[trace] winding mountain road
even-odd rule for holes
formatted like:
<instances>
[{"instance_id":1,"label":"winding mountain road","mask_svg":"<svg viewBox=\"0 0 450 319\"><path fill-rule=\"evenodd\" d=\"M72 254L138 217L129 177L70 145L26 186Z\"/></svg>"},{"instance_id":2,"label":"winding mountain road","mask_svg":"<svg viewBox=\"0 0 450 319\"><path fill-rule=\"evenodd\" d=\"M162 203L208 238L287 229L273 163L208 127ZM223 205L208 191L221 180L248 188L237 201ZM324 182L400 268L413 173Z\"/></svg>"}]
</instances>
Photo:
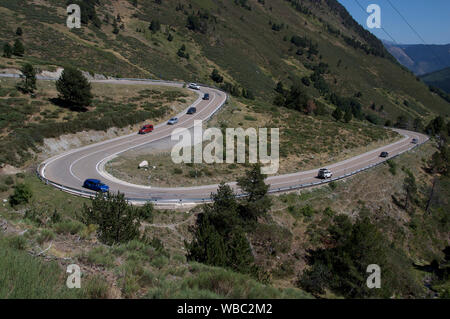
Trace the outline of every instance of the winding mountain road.
<instances>
[{"instance_id":1,"label":"winding mountain road","mask_svg":"<svg viewBox=\"0 0 450 319\"><path fill-rule=\"evenodd\" d=\"M208 201L211 193L216 191L218 185L209 185L189 187L165 188L137 185L122 181L108 174L104 169L105 163L119 154L134 148L146 147L156 142L160 142L170 137L172 130L178 127L191 128L195 120L207 120L226 102L227 96L224 92L216 89L202 86L198 93L199 97L191 106L197 107L197 113L190 115L186 115L186 109L178 115L179 121L176 125L157 124L153 132L145 135L132 134L97 143L69 151L48 159L38 167L38 173L45 182L66 191L77 195L88 196L94 194L82 187L83 181L88 178L96 178L109 185L111 191L124 193L128 199L135 202L151 200L156 203L197 202ZM412 143L412 139L416 138L420 144L428 140L427 136L419 133L396 129L404 137L396 142L328 166L333 173L333 178L345 177L352 173L387 160L379 157L380 152L385 151L389 152L389 158L411 149L416 145ZM320 181L316 177L318 169L294 173L268 177L266 181L269 185L272 192L280 191L307 186ZM96 82L111 83L129 85L135 84L162 85L181 87L179 83L144 80L117 79L92 81ZM236 192L241 193L234 182L228 183ZM202 100L203 93L210 93L210 100Z\"/></svg>"}]
</instances>

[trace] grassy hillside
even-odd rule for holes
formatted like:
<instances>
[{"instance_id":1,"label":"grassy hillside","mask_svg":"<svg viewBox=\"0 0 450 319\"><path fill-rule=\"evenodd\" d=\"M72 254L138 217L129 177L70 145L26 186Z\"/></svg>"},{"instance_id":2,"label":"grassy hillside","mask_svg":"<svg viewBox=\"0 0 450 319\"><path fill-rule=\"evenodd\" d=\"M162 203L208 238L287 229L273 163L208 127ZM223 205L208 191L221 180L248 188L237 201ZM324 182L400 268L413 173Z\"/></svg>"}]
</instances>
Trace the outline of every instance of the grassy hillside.
<instances>
[{"instance_id":1,"label":"grassy hillside","mask_svg":"<svg viewBox=\"0 0 450 319\"><path fill-rule=\"evenodd\" d=\"M433 86L441 89L448 94L450 94L450 68L446 68L446 69L441 70L427 74L421 76L421 79L426 83L431 86Z\"/></svg>"},{"instance_id":2,"label":"grassy hillside","mask_svg":"<svg viewBox=\"0 0 450 319\"><path fill-rule=\"evenodd\" d=\"M20 174L1 181L0 200L6 199L13 191L13 186L22 183L28 184L33 194L29 203L13 208L8 205L0 207L0 223L7 222L7 239L0 241L0 266L11 271L2 273L5 279L17 288L14 292L15 297L33 296L37 297L140 298L311 298L299 280L308 268L308 257L311 251L332 246L330 231L334 225L339 227L338 216L347 217L353 222L361 216L369 216L376 228L384 234L384 242L399 252L397 257L389 255L389 268L383 268L386 273L393 271L401 281L396 298L432 297L436 293L442 297L448 296L448 280L438 280L427 267L434 258L441 263L443 250L449 243L448 233L449 177L429 173L427 168L432 153L436 151L435 145L431 141L411 152L401 155L392 162L343 181L319 187L271 197L273 205L268 215L247 231L256 263L267 276L258 279L223 268L209 266L186 260L184 241L192 241L192 227L201 208L168 212L163 210L154 212L153 220L142 224L142 238L111 246L99 243L94 228L79 222L83 204L89 204L89 200L72 196L43 184L32 174ZM92 281L78 296L59 287L63 284L63 269L48 263L49 259L63 263L77 263ZM414 175L417 188L413 203L405 209L405 179L410 172ZM37 294L21 289L38 276L34 272L23 274L27 266L40 270L39 284L44 288ZM313 293L318 296L328 298L343 297L340 291L326 288L324 293ZM46 252L42 263L26 252L38 253L52 243L51 249ZM48 268L54 273L61 271L61 277L48 276ZM24 267L11 267L10 264L19 261ZM60 215L59 221L55 221L54 214ZM361 273L364 278L364 268Z\"/></svg>"},{"instance_id":3,"label":"grassy hillside","mask_svg":"<svg viewBox=\"0 0 450 319\"><path fill-rule=\"evenodd\" d=\"M37 177L32 174L19 174L0 179L0 200L2 201L12 194L14 185L24 183L29 186L33 194L29 203L13 208L8 205L0 206L0 282L5 283L0 286L0 298L7 298L180 298L184 299L203 298L312 298L311 295L295 287L288 288L258 281L253 277L222 268L209 266L187 261L182 241L190 238L186 227L195 217L196 211L154 211L153 224L146 223L142 225L142 237L125 243L108 246L98 242L94 225L87 226L80 222L80 214L85 204L90 204L90 200L72 196L41 183ZM70 264L78 264L82 270L81 290L68 290L65 285L65 267ZM35 255L49 247L39 258Z\"/></svg>"},{"instance_id":4,"label":"grassy hillside","mask_svg":"<svg viewBox=\"0 0 450 319\"><path fill-rule=\"evenodd\" d=\"M89 23L78 30L70 31L64 24L64 5L58 0L43 0L38 3L24 0L6 0L0 5L3 21L0 31L0 42L13 41L18 37L14 32L19 25L23 30L22 38L26 49L24 59L0 59L0 65L6 67L19 64L27 60L42 66L71 64L88 71L118 76L151 77L213 83L209 75L215 67L222 75L225 81L251 91L256 97L273 99L276 81L282 80L287 87L305 77L310 77L321 62L328 65L326 72L314 83L304 88L312 98L326 97L333 92L342 96L352 96L361 91L360 101L366 113L385 119L395 120L398 115L430 117L432 112L447 113L449 104L427 90L426 86L398 65L379 41L355 22L336 0L311 1L279 0L269 2L246 0L230 2L207 0L181 1L177 2L163 1L159 4L150 0L128 1L124 0L106 1L100 0L95 8L96 18L87 19ZM406 99L412 108L407 110L401 106ZM302 37L304 42L291 41L293 36ZM181 45L185 45L185 50L178 55ZM148 28L153 20L153 31ZM233 90L237 94L242 94L241 90ZM375 110L369 107L376 104Z\"/></svg>"},{"instance_id":5,"label":"grassy hillside","mask_svg":"<svg viewBox=\"0 0 450 319\"><path fill-rule=\"evenodd\" d=\"M17 79L0 78L0 145L3 151L0 155L0 163L24 164L33 159L33 154L39 152L38 145L42 143L45 138L54 138L64 134L76 133L85 130L105 131L111 127L124 128L138 124L142 124L144 121L157 122L165 120L176 114L196 99L197 95L185 89L160 86L152 86L150 90L147 85L120 85L100 83L93 83L92 90L95 98L90 107L84 112L79 112L52 102L58 95L53 81L37 81L37 88L34 98L20 92L15 87L19 80Z\"/></svg>"}]
</instances>

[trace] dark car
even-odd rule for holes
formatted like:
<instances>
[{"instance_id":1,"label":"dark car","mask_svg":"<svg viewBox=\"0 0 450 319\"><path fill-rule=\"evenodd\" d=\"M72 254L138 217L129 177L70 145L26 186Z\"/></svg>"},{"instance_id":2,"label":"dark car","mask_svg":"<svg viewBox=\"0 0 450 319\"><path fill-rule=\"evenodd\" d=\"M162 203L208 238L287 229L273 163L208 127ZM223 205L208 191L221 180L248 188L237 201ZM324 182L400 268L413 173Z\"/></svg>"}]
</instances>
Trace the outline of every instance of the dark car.
<instances>
[{"instance_id":1,"label":"dark car","mask_svg":"<svg viewBox=\"0 0 450 319\"><path fill-rule=\"evenodd\" d=\"M389 154L388 153L388 152L383 151L382 153L381 151L380 157L386 158L386 156L387 158Z\"/></svg>"},{"instance_id":2,"label":"dark car","mask_svg":"<svg viewBox=\"0 0 450 319\"><path fill-rule=\"evenodd\" d=\"M190 107L187 112L187 114L192 114L196 113L196 108L194 107Z\"/></svg>"},{"instance_id":3,"label":"dark car","mask_svg":"<svg viewBox=\"0 0 450 319\"><path fill-rule=\"evenodd\" d=\"M108 186L104 184L100 182L102 181L95 179L86 179L84 183L83 182L83 187L88 189L104 193L109 191L109 186Z\"/></svg>"},{"instance_id":4,"label":"dark car","mask_svg":"<svg viewBox=\"0 0 450 319\"><path fill-rule=\"evenodd\" d=\"M144 134L149 133L153 131L153 125L149 124L145 125L140 129L138 133L140 134Z\"/></svg>"},{"instance_id":5,"label":"dark car","mask_svg":"<svg viewBox=\"0 0 450 319\"><path fill-rule=\"evenodd\" d=\"M209 93L205 93L203 97L203 100L209 100L210 96Z\"/></svg>"}]
</instances>

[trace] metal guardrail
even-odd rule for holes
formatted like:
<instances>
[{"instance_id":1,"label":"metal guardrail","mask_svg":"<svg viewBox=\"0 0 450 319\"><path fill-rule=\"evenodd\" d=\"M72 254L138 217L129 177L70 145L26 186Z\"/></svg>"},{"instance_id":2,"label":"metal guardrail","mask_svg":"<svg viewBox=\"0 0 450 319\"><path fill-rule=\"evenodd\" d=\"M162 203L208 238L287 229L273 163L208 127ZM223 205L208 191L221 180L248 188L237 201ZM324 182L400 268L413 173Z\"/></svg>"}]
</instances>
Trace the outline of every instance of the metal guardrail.
<instances>
[{"instance_id":1,"label":"metal guardrail","mask_svg":"<svg viewBox=\"0 0 450 319\"><path fill-rule=\"evenodd\" d=\"M92 198L96 196L95 192L86 191L63 185L50 180L41 175L41 167L46 164L43 161L36 169L36 174L39 179L47 185L50 185L61 190L74 195L86 198ZM159 199L153 198L147 199L126 197L128 201L142 203L151 202L156 205L182 204L186 202L203 203L210 202L211 198L182 199ZM104 80L122 80L147 82L166 83L185 85L186 82L148 79L136 78L108 78ZM219 91L227 97L205 120L207 121L225 105L229 99L229 95L221 89L207 84L197 83L201 86L211 88ZM44 77L40 76L39 79L52 81L57 79ZM20 77L20 75L15 75L11 77Z\"/></svg>"},{"instance_id":2,"label":"metal guardrail","mask_svg":"<svg viewBox=\"0 0 450 319\"><path fill-rule=\"evenodd\" d=\"M369 165L361 169L333 178L311 183L300 184L284 187L269 189L268 193L271 194L284 192L316 186L340 180L354 175L385 163L388 159L393 159L404 153L412 150L428 141L429 138L423 142L418 144L387 159L377 163ZM166 199L161 199L151 198L147 199L127 197L127 200L131 202L142 203L151 202L155 205L165 205L191 203L195 204L200 203L206 203L211 202L211 197L205 198ZM95 197L96 193L73 188L51 181L41 175L41 166L45 163L41 163L37 168L36 171L38 178L46 184L51 185L61 190L71 194L87 198L91 198ZM106 80L146 81L186 85L186 82L136 78L107 78ZM222 92L222 93L226 95L226 100L217 107L206 119L207 121L222 108L229 98L228 94L221 89L207 84L197 83L201 86L212 88ZM242 194L236 194L236 198L242 198L248 195L244 193ZM43 80L56 80L52 78L39 77Z\"/></svg>"},{"instance_id":3,"label":"metal guardrail","mask_svg":"<svg viewBox=\"0 0 450 319\"><path fill-rule=\"evenodd\" d=\"M280 193L290 191L321 185L335 181L341 180L378 166L405 153L413 150L419 146L427 142L429 138L423 142L415 145L413 147L399 153L387 159L377 163L371 164L365 167L343 175L333 178L310 183L300 184L290 186L271 189L267 192L270 194ZM160 205L164 206L171 205L196 204L207 203L211 202L211 197L205 198L196 198L174 199L161 199L151 198L147 199L127 197L127 201L138 203L145 203L150 202L156 205ZM77 189L53 182L41 176L40 172L40 168L43 163L41 163L37 168L36 172L39 179L48 185L51 185L61 190L71 194L87 198L91 198L95 197L96 193ZM247 196L247 194L244 193L240 194L236 194L236 198L242 198Z\"/></svg>"}]
</instances>

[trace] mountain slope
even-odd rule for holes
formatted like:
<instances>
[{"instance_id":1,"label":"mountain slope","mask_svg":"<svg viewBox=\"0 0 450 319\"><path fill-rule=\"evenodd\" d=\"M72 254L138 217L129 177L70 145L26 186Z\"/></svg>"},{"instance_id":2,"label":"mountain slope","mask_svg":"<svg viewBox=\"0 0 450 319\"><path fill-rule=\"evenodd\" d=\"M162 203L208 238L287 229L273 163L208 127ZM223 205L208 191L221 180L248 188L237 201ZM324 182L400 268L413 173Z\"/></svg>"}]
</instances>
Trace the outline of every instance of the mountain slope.
<instances>
[{"instance_id":1,"label":"mountain slope","mask_svg":"<svg viewBox=\"0 0 450 319\"><path fill-rule=\"evenodd\" d=\"M402 65L406 67L414 73L418 75L422 75L436 71L450 66L450 44L444 45L424 45L420 44L414 45L398 45L388 42L384 42L388 50Z\"/></svg>"},{"instance_id":2,"label":"mountain slope","mask_svg":"<svg viewBox=\"0 0 450 319\"><path fill-rule=\"evenodd\" d=\"M450 68L446 68L446 69L441 70L427 74L426 74L420 77L426 83L431 86L433 86L439 88L443 90L447 93L450 94Z\"/></svg>"},{"instance_id":3,"label":"mountain slope","mask_svg":"<svg viewBox=\"0 0 450 319\"><path fill-rule=\"evenodd\" d=\"M150 0L127 1L123 0L107 1L95 1L96 19L92 18L82 29L70 31L65 25L65 6L58 0L43 0L38 3L25 0L4 0L0 5L4 21L0 27L0 40L12 43L16 37L14 31L19 25L24 30L22 37L26 50L24 59L43 67L72 64L87 71L125 77L150 77L214 83L209 76L215 67L229 84L226 89L241 94L243 87L257 97L271 100L274 96L273 89L277 81L282 80L286 87L303 78L319 73L316 83L303 87L310 96L331 105L327 98L332 93L350 97L360 92L359 99L364 111L383 120L394 120L399 116L432 118L434 112L446 114L449 104L429 92L426 86L398 66L384 48L381 42L355 22L344 8L335 0L312 1L277 0L266 3L254 0L229 2L208 0L181 1L177 3L164 1L160 4ZM21 64L21 60L12 62L2 57L0 64L5 67ZM157 26L152 32L148 27L153 20ZM402 104L406 99L412 106L406 109ZM382 110L376 111L369 108L375 104ZM179 51L184 44L186 51ZM173 39L168 41L169 33Z\"/></svg>"}]
</instances>

